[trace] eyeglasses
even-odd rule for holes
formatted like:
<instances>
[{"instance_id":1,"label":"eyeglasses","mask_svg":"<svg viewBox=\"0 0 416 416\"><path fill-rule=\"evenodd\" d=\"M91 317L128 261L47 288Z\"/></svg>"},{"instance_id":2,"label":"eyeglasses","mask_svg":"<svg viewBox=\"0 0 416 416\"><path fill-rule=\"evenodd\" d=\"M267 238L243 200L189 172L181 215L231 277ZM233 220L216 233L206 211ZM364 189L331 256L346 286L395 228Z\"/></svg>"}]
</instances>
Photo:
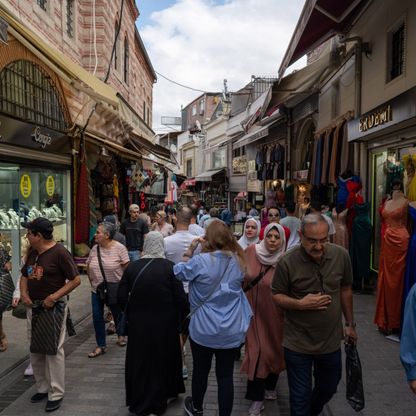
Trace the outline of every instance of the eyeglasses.
<instances>
[{"instance_id":1,"label":"eyeglasses","mask_svg":"<svg viewBox=\"0 0 416 416\"><path fill-rule=\"evenodd\" d=\"M309 244L314 245L319 245L317 244L323 245L327 243L328 241L328 237L327 237L323 239L315 239L307 237L303 235L303 237Z\"/></svg>"},{"instance_id":2,"label":"eyeglasses","mask_svg":"<svg viewBox=\"0 0 416 416\"><path fill-rule=\"evenodd\" d=\"M280 217L280 215L278 214L268 214L268 217Z\"/></svg>"}]
</instances>

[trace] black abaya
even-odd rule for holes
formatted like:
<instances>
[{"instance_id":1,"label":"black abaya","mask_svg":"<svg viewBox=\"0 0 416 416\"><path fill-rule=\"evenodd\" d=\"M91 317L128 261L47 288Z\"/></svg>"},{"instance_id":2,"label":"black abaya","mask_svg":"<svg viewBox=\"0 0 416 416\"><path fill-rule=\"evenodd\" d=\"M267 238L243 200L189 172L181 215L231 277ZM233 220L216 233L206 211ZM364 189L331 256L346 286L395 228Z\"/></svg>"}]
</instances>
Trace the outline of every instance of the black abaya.
<instances>
[{"instance_id":1,"label":"black abaya","mask_svg":"<svg viewBox=\"0 0 416 416\"><path fill-rule=\"evenodd\" d=\"M144 416L151 413L162 414L166 409L168 398L174 397L185 391L182 375L182 358L179 334L179 318L186 307L186 298L182 283L175 278L173 272L173 263L165 259L156 258L139 277L135 285L130 298L127 314L128 322L128 338L125 373L126 395L126 403L130 411L140 416ZM124 308L130 291L136 277L143 266L151 260L146 258L131 263L126 270L120 283L118 297L120 305Z\"/></svg>"}]
</instances>

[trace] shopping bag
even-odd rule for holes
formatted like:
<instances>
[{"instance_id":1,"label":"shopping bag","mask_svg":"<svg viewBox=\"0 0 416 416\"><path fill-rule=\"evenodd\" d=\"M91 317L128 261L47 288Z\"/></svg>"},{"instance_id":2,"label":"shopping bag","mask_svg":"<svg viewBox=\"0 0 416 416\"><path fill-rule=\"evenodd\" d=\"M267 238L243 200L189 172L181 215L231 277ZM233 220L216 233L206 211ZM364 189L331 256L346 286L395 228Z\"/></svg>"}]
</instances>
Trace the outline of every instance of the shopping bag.
<instances>
[{"instance_id":1,"label":"shopping bag","mask_svg":"<svg viewBox=\"0 0 416 416\"><path fill-rule=\"evenodd\" d=\"M364 391L363 386L362 373L362 369L358 352L356 345L351 343L345 344L346 362L346 398L351 407L357 412L362 410L365 405Z\"/></svg>"}]
</instances>

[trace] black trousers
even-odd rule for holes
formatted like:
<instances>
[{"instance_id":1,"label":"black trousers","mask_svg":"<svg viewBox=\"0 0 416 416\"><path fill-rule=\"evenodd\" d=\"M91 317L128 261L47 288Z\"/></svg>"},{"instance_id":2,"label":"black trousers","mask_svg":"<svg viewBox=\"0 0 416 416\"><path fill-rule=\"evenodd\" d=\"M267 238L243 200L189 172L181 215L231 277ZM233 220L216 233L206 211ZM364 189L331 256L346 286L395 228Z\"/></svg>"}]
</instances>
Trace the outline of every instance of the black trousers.
<instances>
[{"instance_id":1,"label":"black trousers","mask_svg":"<svg viewBox=\"0 0 416 416\"><path fill-rule=\"evenodd\" d=\"M192 388L192 397L194 407L198 410L203 410L203 400L207 389L208 377L211 367L212 359L214 355L216 360L215 367L218 389L219 416L230 416L232 411L234 395L233 377L234 361L238 348L222 349L216 349L203 346L190 339L193 361Z\"/></svg>"},{"instance_id":2,"label":"black trousers","mask_svg":"<svg viewBox=\"0 0 416 416\"><path fill-rule=\"evenodd\" d=\"M279 376L279 374L269 373L266 379L256 378L253 380L247 380L247 390L245 398L249 400L256 401L263 401L264 399L265 390L275 390Z\"/></svg>"}]
</instances>

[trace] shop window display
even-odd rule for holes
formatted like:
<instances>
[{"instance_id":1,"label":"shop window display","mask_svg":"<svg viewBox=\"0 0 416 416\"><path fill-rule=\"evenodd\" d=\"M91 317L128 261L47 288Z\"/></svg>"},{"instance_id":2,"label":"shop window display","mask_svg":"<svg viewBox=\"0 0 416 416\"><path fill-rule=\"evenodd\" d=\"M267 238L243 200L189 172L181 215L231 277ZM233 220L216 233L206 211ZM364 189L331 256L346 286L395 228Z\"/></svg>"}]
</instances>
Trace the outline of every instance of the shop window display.
<instances>
[{"instance_id":1,"label":"shop window display","mask_svg":"<svg viewBox=\"0 0 416 416\"><path fill-rule=\"evenodd\" d=\"M18 279L21 251L26 230L19 224L23 221L30 221L40 217L46 217L54 223L54 238L70 249L71 245L69 227L70 212L69 195L69 173L62 171L55 171L2 163L0 169L0 241L12 257L12 272L14 280Z\"/></svg>"}]
</instances>

